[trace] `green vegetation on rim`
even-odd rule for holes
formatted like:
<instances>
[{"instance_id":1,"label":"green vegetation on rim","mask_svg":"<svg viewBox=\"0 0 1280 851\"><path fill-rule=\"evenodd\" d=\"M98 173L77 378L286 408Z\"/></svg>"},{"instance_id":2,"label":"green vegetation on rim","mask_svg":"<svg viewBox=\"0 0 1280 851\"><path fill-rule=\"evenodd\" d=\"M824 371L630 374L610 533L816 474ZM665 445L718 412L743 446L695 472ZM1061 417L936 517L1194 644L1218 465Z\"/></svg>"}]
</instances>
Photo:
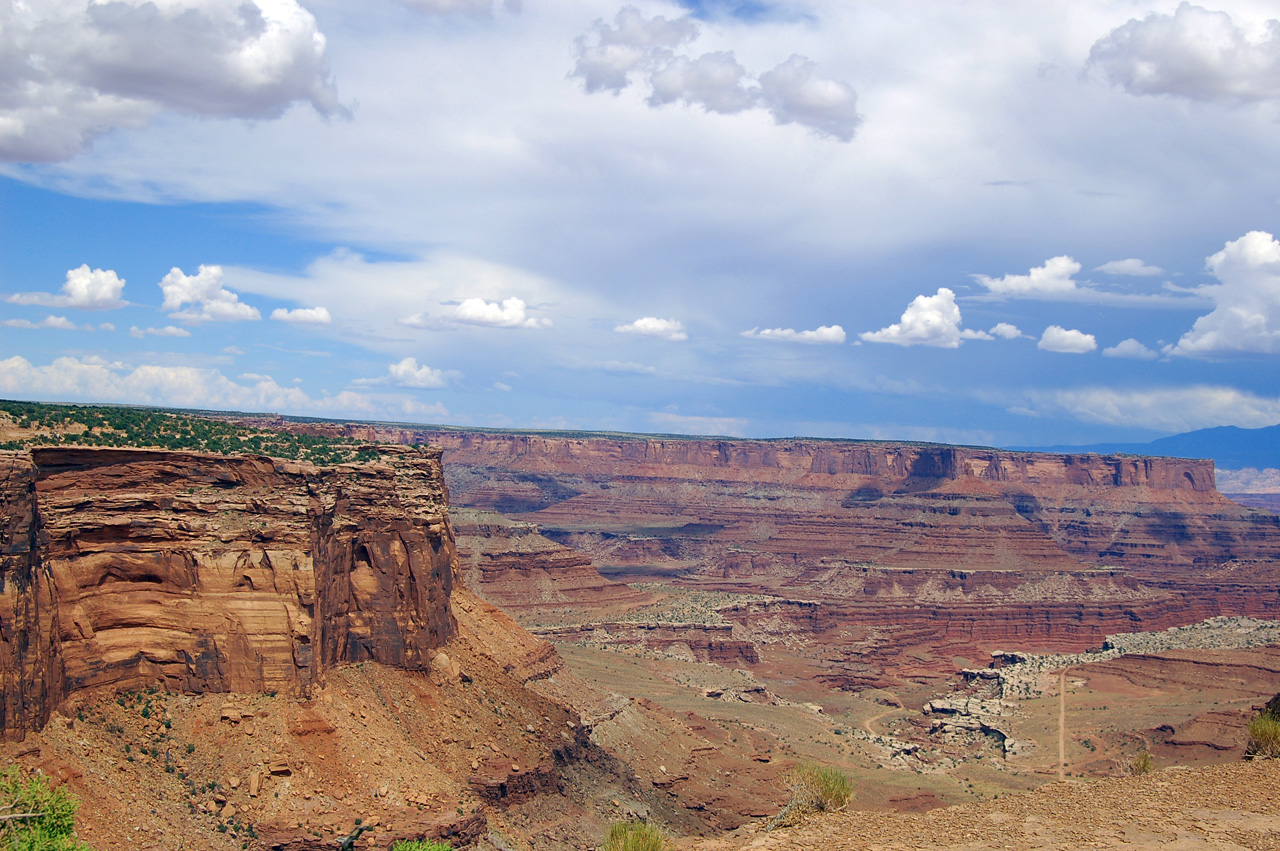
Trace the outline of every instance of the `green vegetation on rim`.
<instances>
[{"instance_id":1,"label":"green vegetation on rim","mask_svg":"<svg viewBox=\"0 0 1280 851\"><path fill-rule=\"evenodd\" d=\"M74 819L78 804L75 798L61 789L50 789L46 778L37 774L24 778L16 767L10 767L0 778L0 848L4 851L91 851L91 847L75 838Z\"/></svg>"},{"instance_id":2,"label":"green vegetation on rim","mask_svg":"<svg viewBox=\"0 0 1280 851\"><path fill-rule=\"evenodd\" d=\"M433 840L400 840L392 845L391 851L453 851L452 846L446 843Z\"/></svg>"},{"instance_id":3,"label":"green vegetation on rim","mask_svg":"<svg viewBox=\"0 0 1280 851\"><path fill-rule=\"evenodd\" d=\"M17 439L0 442L0 449L22 449L40 446L76 445L81 446L146 448L226 454L266 455L284 459L308 461L321 466L377 459L377 453L366 448L363 442L348 437L322 437L262 428L243 427L229 422L160 409L88 405L58 405L26 402L0 401L0 428L9 425L25 432Z\"/></svg>"}]
</instances>

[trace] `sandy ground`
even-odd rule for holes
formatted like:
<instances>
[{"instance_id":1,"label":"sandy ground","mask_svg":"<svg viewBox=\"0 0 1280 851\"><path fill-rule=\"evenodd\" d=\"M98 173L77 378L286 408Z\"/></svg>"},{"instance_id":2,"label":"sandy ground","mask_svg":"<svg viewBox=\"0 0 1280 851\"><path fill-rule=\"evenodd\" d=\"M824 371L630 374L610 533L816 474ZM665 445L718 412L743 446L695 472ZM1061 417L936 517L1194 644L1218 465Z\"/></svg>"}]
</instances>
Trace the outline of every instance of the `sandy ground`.
<instances>
[{"instance_id":1,"label":"sandy ground","mask_svg":"<svg viewBox=\"0 0 1280 851\"><path fill-rule=\"evenodd\" d=\"M764 834L749 828L721 838L681 844L686 851L709 851L817 849L824 851L914 851L922 849L969 851L1072 851L1079 849L1190 851L1217 849L1236 851L1269 851L1280 848L1280 761L1256 761L1194 769L1171 768L1138 777L1056 782L1031 792L987 802L934 810L922 815L848 812L816 816L802 826Z\"/></svg>"}]
</instances>

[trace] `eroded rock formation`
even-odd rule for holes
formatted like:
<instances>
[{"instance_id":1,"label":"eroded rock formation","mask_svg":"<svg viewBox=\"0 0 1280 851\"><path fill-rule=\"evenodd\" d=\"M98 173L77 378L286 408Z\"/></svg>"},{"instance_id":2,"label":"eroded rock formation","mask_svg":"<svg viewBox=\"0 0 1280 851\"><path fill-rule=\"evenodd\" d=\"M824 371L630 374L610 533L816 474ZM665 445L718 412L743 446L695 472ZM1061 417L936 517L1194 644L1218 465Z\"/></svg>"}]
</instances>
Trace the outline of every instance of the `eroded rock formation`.
<instances>
[{"instance_id":1,"label":"eroded rock formation","mask_svg":"<svg viewBox=\"0 0 1280 851\"><path fill-rule=\"evenodd\" d=\"M41 726L61 699L83 688L155 685L191 692L278 692L304 696L322 671L341 662L371 660L407 669L423 669L455 631L449 603L455 556L438 450L388 447L379 461L324 469L272 459L141 450L52 448L0 453L0 506L4 511L0 612L0 674L4 683L3 732L14 737Z\"/></svg>"}]
</instances>

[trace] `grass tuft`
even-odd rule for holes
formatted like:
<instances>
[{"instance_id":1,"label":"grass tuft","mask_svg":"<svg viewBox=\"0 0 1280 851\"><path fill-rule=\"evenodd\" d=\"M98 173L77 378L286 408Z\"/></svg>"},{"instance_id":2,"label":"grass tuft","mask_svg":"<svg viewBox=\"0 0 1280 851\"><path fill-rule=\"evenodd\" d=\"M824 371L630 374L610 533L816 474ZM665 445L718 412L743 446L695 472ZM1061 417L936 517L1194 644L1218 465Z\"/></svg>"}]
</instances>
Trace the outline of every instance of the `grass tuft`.
<instances>
[{"instance_id":1,"label":"grass tuft","mask_svg":"<svg viewBox=\"0 0 1280 851\"><path fill-rule=\"evenodd\" d=\"M784 780L791 791L791 799L784 809L765 825L765 830L770 831L776 828L796 825L812 814L819 812L830 812L844 808L852 797L854 788L852 779L835 768L804 763L797 766L785 775Z\"/></svg>"},{"instance_id":2,"label":"grass tuft","mask_svg":"<svg viewBox=\"0 0 1280 851\"><path fill-rule=\"evenodd\" d=\"M656 824L647 821L629 820L612 824L600 851L663 851L666 844L662 830Z\"/></svg>"}]
</instances>

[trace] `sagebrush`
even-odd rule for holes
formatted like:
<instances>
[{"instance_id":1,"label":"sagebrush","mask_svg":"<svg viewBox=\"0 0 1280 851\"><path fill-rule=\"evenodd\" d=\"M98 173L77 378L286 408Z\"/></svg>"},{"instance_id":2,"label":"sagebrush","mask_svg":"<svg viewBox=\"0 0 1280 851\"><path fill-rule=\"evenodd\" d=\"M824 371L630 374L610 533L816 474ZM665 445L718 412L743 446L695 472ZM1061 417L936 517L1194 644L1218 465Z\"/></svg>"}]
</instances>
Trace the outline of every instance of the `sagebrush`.
<instances>
[{"instance_id":1,"label":"sagebrush","mask_svg":"<svg viewBox=\"0 0 1280 851\"><path fill-rule=\"evenodd\" d=\"M1145 750L1141 750L1135 755L1130 766L1130 773L1135 776L1140 776L1151 772L1155 768L1153 759L1150 753Z\"/></svg>"}]
</instances>

